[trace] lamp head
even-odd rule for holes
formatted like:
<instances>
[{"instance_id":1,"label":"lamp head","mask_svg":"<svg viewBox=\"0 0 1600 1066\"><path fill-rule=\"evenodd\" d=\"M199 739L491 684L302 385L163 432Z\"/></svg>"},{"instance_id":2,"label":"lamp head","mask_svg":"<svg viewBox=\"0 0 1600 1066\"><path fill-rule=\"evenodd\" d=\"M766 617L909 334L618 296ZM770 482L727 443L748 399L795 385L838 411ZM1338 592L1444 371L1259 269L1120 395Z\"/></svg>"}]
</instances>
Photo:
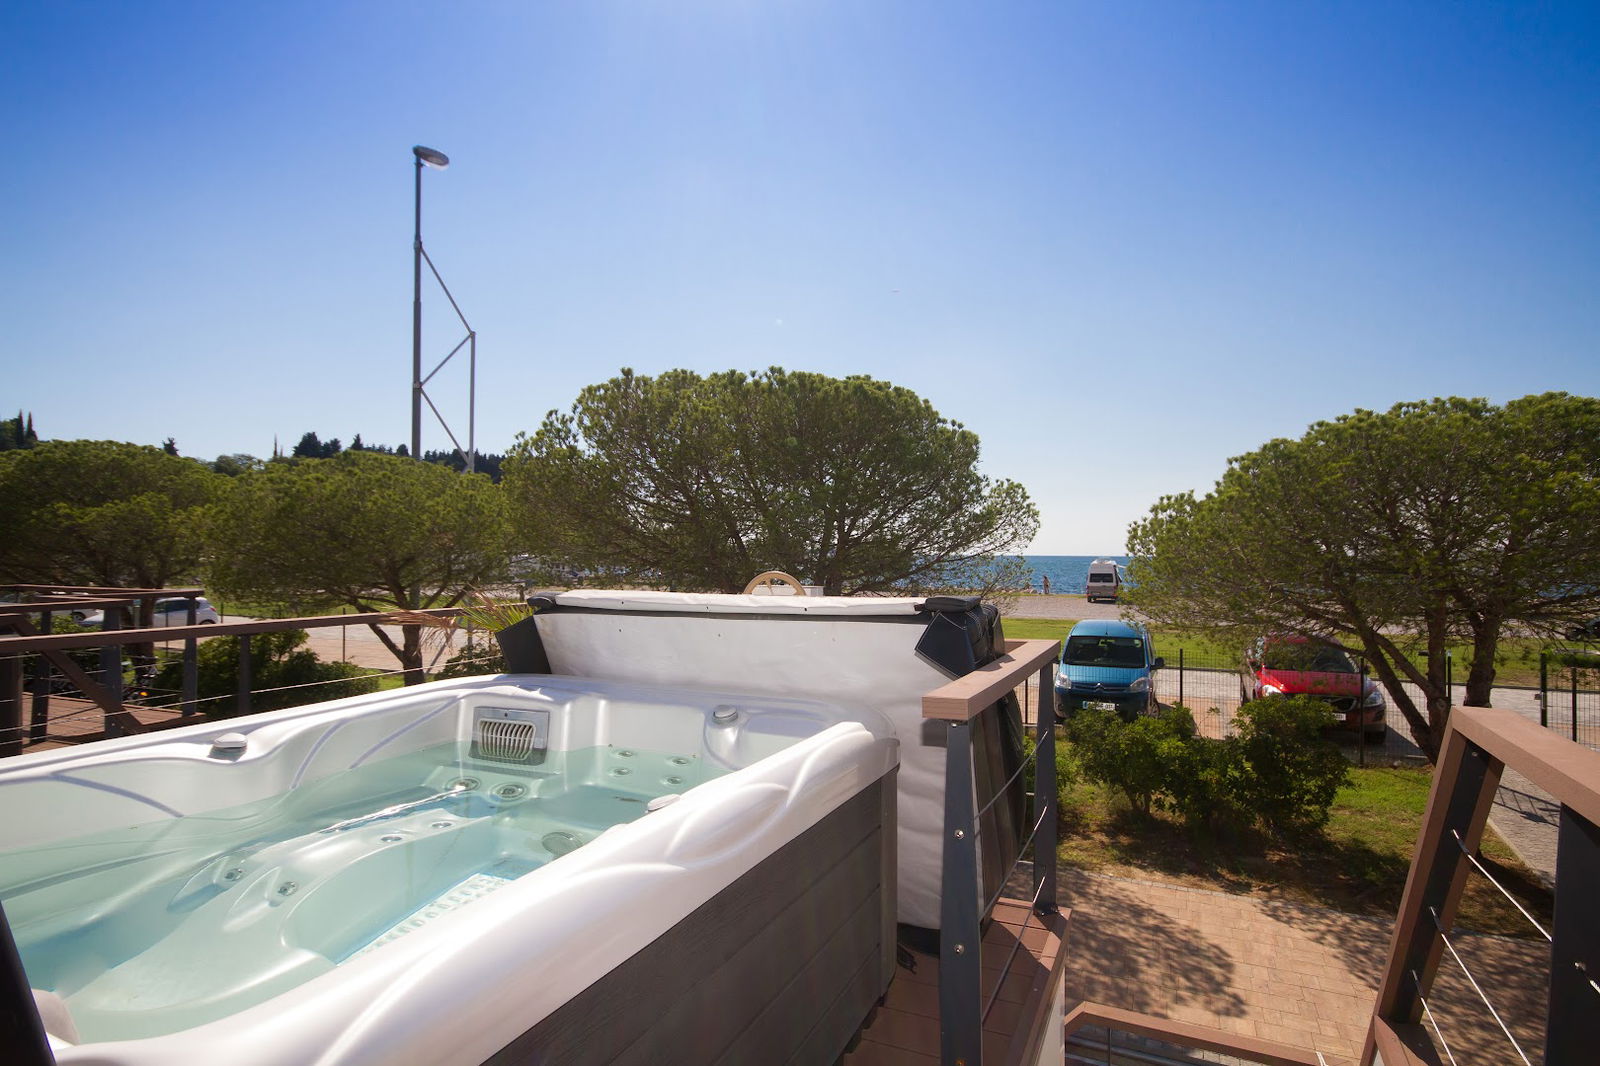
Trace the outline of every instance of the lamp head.
<instances>
[{"instance_id":1,"label":"lamp head","mask_svg":"<svg viewBox=\"0 0 1600 1066\"><path fill-rule=\"evenodd\" d=\"M446 169L449 164L449 158L443 153L424 146L418 145L413 148L414 156L423 164L436 169Z\"/></svg>"}]
</instances>

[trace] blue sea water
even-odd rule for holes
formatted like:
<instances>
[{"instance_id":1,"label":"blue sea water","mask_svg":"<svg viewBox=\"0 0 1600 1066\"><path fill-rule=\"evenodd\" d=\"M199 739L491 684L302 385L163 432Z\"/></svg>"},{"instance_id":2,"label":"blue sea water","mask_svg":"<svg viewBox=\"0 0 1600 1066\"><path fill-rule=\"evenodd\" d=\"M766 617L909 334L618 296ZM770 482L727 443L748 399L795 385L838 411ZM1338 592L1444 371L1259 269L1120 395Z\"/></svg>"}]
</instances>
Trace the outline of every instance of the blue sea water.
<instances>
[{"instance_id":1,"label":"blue sea water","mask_svg":"<svg viewBox=\"0 0 1600 1066\"><path fill-rule=\"evenodd\" d=\"M1021 558L1034 571L1030 584L1034 591L1043 591L1043 578L1049 577L1051 594L1083 594L1086 586L1088 567L1094 559L1109 559L1125 566L1129 557L1114 555L1086 556L1054 555L1025 555Z\"/></svg>"}]
</instances>

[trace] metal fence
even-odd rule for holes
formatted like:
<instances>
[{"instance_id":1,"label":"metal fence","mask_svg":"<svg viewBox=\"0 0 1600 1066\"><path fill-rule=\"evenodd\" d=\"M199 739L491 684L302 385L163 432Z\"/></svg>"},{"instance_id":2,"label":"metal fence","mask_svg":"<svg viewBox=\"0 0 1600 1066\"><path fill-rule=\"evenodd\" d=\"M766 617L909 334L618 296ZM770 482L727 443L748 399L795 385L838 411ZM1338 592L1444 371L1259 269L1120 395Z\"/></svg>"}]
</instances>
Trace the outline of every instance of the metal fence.
<instances>
[{"instance_id":1,"label":"metal fence","mask_svg":"<svg viewBox=\"0 0 1600 1066\"><path fill-rule=\"evenodd\" d=\"M1540 681L1537 696L1540 724L1586 747L1600 749L1600 653L1581 651L1547 651L1540 654Z\"/></svg>"}]
</instances>

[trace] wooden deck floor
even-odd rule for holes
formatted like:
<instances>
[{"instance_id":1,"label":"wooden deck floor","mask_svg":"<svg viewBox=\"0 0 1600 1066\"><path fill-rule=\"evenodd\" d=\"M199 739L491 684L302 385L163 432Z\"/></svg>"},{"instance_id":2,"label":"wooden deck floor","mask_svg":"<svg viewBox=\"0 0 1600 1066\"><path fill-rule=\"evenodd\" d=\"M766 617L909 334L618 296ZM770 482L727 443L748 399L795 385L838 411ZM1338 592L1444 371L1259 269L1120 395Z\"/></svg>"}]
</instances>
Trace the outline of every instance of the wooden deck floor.
<instances>
[{"instance_id":1,"label":"wooden deck floor","mask_svg":"<svg viewBox=\"0 0 1600 1066\"><path fill-rule=\"evenodd\" d=\"M1029 1035L1024 1030L1037 1014L1036 1007L1050 992L1050 978L1064 962L1062 951L1068 916L1066 911L1047 919L1029 918L1029 906L1025 901L1004 899L995 905L994 920L982 944L982 998L986 1003L999 983L999 994L984 1026L984 1063L1010 1064ZM860 1044L843 1059L844 1066L938 1066L940 1059L938 980L939 959L917 954L915 972L901 966L872 1024L863 1031ZM1001 969L1021 936L1021 944L1004 973ZM1050 1019L1060 1040L1061 1017Z\"/></svg>"},{"instance_id":2,"label":"wooden deck floor","mask_svg":"<svg viewBox=\"0 0 1600 1066\"><path fill-rule=\"evenodd\" d=\"M53 694L49 699L45 740L38 742L24 742L23 752L46 750L102 739L105 735L105 714L93 701ZM127 704L124 709L146 727L160 728L183 723L178 710ZM26 730L32 722L32 695L24 697L23 725Z\"/></svg>"}]
</instances>

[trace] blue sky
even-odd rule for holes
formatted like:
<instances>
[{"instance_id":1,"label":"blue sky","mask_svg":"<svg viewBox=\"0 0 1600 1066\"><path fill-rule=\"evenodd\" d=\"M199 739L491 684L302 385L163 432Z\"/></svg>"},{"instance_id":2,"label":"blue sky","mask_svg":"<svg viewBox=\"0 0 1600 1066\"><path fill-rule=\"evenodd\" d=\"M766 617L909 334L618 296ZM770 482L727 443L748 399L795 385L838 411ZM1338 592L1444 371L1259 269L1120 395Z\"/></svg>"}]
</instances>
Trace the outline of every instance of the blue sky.
<instances>
[{"instance_id":1,"label":"blue sky","mask_svg":"<svg viewBox=\"0 0 1600 1066\"><path fill-rule=\"evenodd\" d=\"M10 160L0 173L0 315L5 373L0 408L31 410L42 436L177 441L184 454L266 453L306 432L398 444L409 437L412 144L432 145L453 157L450 170L425 174L424 241L479 334L478 444L491 452L617 370L789 368L872 375L912 388L981 436L986 474L1022 481L1043 512L1035 553L1115 552L1127 526L1164 493L1211 486L1229 457L1352 409L1450 393L1504 399L1547 389L1600 393L1600 9L1591 4L1022 3L724 0L540 3L19 3L0 11L0 119ZM428 366L460 338L442 298L425 292ZM465 365L443 369L429 391L464 436ZM426 423L424 446L444 447L444 432Z\"/></svg>"}]
</instances>

